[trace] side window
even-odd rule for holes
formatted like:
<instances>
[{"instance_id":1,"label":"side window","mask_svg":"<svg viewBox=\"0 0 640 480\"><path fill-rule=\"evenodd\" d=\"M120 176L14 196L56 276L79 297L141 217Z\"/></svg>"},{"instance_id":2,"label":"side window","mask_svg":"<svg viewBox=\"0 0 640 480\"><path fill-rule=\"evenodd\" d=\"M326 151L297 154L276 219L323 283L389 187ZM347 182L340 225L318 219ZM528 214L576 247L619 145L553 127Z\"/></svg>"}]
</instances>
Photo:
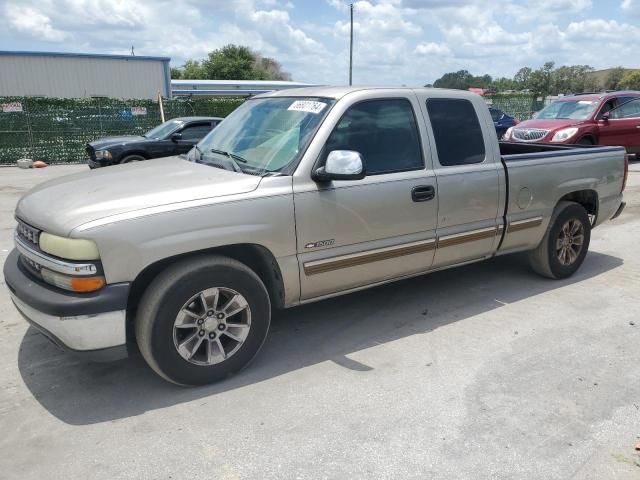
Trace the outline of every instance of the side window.
<instances>
[{"instance_id":1,"label":"side window","mask_svg":"<svg viewBox=\"0 0 640 480\"><path fill-rule=\"evenodd\" d=\"M616 100L615 99L611 99L606 102L602 107L597 117L598 118L602 118L603 115L608 112L615 108L616 104Z\"/></svg>"},{"instance_id":2,"label":"side window","mask_svg":"<svg viewBox=\"0 0 640 480\"><path fill-rule=\"evenodd\" d=\"M368 175L420 169L424 168L418 130L412 107L407 99L382 99L361 102L349 108L341 118L328 139L325 148L325 155L334 150L350 150L359 152L364 160Z\"/></svg>"},{"instance_id":3,"label":"side window","mask_svg":"<svg viewBox=\"0 0 640 480\"><path fill-rule=\"evenodd\" d=\"M439 161L442 166L450 166L480 163L484 161L485 155L484 137L474 107L470 101L461 99L432 98L427 100L427 109L434 135Z\"/></svg>"},{"instance_id":4,"label":"side window","mask_svg":"<svg viewBox=\"0 0 640 480\"><path fill-rule=\"evenodd\" d=\"M619 107L612 110L610 114L610 118L614 119L633 118L640 117L640 98L628 97L624 98L619 98Z\"/></svg>"},{"instance_id":5,"label":"side window","mask_svg":"<svg viewBox=\"0 0 640 480\"><path fill-rule=\"evenodd\" d=\"M193 124L186 127L180 132L182 135L182 140L199 140L205 136L211 129L211 123L200 123L198 124Z\"/></svg>"}]
</instances>

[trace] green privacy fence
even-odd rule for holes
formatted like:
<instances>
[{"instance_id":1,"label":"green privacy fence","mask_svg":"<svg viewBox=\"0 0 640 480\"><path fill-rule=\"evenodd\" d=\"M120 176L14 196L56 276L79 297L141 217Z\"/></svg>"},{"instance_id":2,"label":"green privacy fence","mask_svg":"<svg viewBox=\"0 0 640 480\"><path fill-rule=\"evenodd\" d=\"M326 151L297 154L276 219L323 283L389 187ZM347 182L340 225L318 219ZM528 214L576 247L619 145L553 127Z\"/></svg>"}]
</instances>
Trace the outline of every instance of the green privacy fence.
<instances>
[{"instance_id":1,"label":"green privacy fence","mask_svg":"<svg viewBox=\"0 0 640 480\"><path fill-rule=\"evenodd\" d=\"M35 160L43 160L51 164L60 163L81 163L85 161L85 144L100 137L119 135L139 135L161 123L159 103L151 100L120 100L103 98L77 99L18 97L0 97L0 165L13 165L18 158L31 158ZM189 99L163 100L165 119L196 115L225 117L245 100L237 98Z\"/></svg>"},{"instance_id":2,"label":"green privacy fence","mask_svg":"<svg viewBox=\"0 0 640 480\"><path fill-rule=\"evenodd\" d=\"M493 94L489 95L484 95L485 100L491 105L520 120L526 120L531 118L534 113L542 109L544 105L544 99L530 94Z\"/></svg>"}]
</instances>

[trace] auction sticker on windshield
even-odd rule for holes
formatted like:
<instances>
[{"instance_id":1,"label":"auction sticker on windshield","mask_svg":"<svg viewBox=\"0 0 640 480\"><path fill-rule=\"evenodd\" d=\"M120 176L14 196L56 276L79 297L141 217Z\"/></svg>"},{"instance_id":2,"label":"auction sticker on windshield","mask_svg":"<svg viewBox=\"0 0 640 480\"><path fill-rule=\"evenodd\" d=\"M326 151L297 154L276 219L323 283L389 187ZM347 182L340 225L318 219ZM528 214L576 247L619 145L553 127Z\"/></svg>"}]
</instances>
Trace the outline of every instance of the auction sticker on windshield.
<instances>
[{"instance_id":1,"label":"auction sticker on windshield","mask_svg":"<svg viewBox=\"0 0 640 480\"><path fill-rule=\"evenodd\" d=\"M316 114L321 112L326 106L326 104L321 102L305 100L294 101L289 107L288 110L295 111L299 111L312 113Z\"/></svg>"}]
</instances>

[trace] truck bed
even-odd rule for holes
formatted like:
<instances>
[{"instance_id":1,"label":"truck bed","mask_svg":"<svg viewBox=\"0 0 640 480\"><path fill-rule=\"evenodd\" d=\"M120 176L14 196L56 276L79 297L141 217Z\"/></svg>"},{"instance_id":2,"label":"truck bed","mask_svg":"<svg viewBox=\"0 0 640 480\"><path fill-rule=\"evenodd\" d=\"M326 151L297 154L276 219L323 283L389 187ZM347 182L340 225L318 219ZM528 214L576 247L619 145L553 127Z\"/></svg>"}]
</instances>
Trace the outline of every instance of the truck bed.
<instances>
[{"instance_id":1,"label":"truck bed","mask_svg":"<svg viewBox=\"0 0 640 480\"><path fill-rule=\"evenodd\" d=\"M504 231L498 254L533 248L538 244L546 230L554 208L560 200L581 201L592 206L590 213L594 219L594 226L612 217L620 202L626 153L624 147L534 144L505 142L499 142L502 163L504 170L506 190L505 208L503 216Z\"/></svg>"},{"instance_id":2,"label":"truck bed","mask_svg":"<svg viewBox=\"0 0 640 480\"><path fill-rule=\"evenodd\" d=\"M568 145L560 145L533 143L499 141L500 154L505 161L515 161L525 159L580 155L587 153L603 153L624 150L624 147L610 146Z\"/></svg>"}]
</instances>

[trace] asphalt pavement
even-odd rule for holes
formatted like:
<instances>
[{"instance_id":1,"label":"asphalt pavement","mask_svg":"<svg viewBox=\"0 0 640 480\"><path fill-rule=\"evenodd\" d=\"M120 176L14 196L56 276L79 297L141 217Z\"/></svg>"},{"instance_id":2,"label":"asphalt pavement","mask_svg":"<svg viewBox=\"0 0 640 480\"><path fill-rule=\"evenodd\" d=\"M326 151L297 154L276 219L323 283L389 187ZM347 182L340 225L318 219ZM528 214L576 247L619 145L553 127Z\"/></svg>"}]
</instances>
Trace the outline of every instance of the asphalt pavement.
<instances>
[{"instance_id":1,"label":"asphalt pavement","mask_svg":"<svg viewBox=\"0 0 640 480\"><path fill-rule=\"evenodd\" d=\"M640 164L633 164L626 192L627 208L620 218L594 230L589 254L576 276L559 282L541 278L531 272L523 255L510 256L425 276L286 311L276 316L264 348L251 367L225 382L205 387L187 389L168 384L154 374L139 356L109 364L88 363L57 349L23 320L11 304L0 273L0 479L6 479L377 479L640 479L640 452L633 449L640 441ZM14 204L27 189L47 179L88 169L84 166L54 166L39 170L0 169L0 265L12 247Z\"/></svg>"}]
</instances>

